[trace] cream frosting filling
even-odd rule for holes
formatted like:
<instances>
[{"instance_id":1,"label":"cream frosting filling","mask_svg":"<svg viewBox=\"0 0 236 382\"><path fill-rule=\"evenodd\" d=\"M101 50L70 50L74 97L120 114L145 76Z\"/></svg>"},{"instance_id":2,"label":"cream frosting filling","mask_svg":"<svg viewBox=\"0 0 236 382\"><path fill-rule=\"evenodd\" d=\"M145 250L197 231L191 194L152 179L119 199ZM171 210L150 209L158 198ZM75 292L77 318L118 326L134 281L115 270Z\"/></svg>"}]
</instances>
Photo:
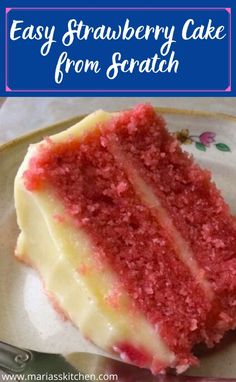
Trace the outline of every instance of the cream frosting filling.
<instances>
[{"instance_id":1,"label":"cream frosting filling","mask_svg":"<svg viewBox=\"0 0 236 382\"><path fill-rule=\"evenodd\" d=\"M119 144L115 143L110 146L111 151L119 164L120 162L123 169L124 169L131 183L134 187L134 189L144 204L149 207L152 214L158 221L166 231L170 233L175 250L181 260L189 269L192 274L204 291L209 299L214 299L214 293L210 284L206 278L204 270L200 268L188 243L181 235L173 223L166 210L157 196L152 189L144 180L140 175L130 157L124 152Z\"/></svg>"},{"instance_id":2,"label":"cream frosting filling","mask_svg":"<svg viewBox=\"0 0 236 382\"><path fill-rule=\"evenodd\" d=\"M158 361L168 365L175 365L175 356L158 333L158 328L154 329L141 313L135 312L130 308L132 304L124 290L119 290L119 307L113 307L106 298L113 292L112 286L119 284L115 275L107 265L97 263L93 255L93 249L88 236L81 230L76 229L70 219L64 212L63 208L50 189L34 192L30 192L25 188L22 177L29 164L30 158L36 154L41 143L31 146L18 172L15 182L15 200L18 223L21 231L17 244L16 253L19 258L28 262L40 272L46 289L55 299L74 324L79 327L82 333L103 349L111 350L118 344L124 342L144 349L153 356L153 362ZM102 123L111 118L111 114L98 111L66 131L50 137L54 142L61 142L71 137L82 137L89 131L96 128L98 123ZM81 267L88 270L85 272L78 272ZM58 221L57 216L65 216L62 220Z\"/></svg>"}]
</instances>

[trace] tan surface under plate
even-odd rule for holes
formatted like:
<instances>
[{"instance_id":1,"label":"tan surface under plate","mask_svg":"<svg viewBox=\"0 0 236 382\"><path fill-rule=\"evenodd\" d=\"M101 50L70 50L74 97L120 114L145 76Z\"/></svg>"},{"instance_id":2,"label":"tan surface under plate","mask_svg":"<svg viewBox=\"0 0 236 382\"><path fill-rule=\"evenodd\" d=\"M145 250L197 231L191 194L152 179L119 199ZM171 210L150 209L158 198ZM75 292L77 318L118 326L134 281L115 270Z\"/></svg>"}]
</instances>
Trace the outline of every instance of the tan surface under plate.
<instances>
[{"instance_id":1,"label":"tan surface under plate","mask_svg":"<svg viewBox=\"0 0 236 382\"><path fill-rule=\"evenodd\" d=\"M16 262L13 256L14 248L18 231L15 220L15 215L13 203L13 182L17 169L23 158L28 144L40 140L44 136L49 135L67 128L80 120L81 116L18 139L0 147L0 242L1 249L0 264L0 298L5 309L0 311L0 338L7 341L23 346L51 352L93 351L100 352L94 346L84 340L78 331L68 323L62 322L51 308L42 292L37 276L31 269L27 269ZM184 128L189 128L192 135L198 135L205 131L212 131L216 133L217 142L227 143L230 147L231 152L223 152L216 149L213 145L204 152L196 150L194 144L186 146L187 150L193 153L197 160L204 166L212 169L214 178L217 184L221 188L226 199L230 204L234 213L236 213L236 206L234 202L236 198L236 190L232 181L236 178L236 118L228 116L183 111L173 111L165 109L161 110L168 121L170 130L175 131ZM236 377L236 333L231 333L216 349L209 351L201 351L201 366L191 371L194 375Z\"/></svg>"}]
</instances>

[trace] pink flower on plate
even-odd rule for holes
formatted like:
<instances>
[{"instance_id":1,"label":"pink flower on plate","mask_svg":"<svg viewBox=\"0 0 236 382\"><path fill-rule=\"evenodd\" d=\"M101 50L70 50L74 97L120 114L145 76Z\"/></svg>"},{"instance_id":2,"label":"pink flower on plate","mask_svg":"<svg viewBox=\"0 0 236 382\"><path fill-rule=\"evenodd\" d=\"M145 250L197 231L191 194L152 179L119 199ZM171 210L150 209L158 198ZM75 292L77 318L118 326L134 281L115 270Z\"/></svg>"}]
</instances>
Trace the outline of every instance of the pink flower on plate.
<instances>
[{"instance_id":1,"label":"pink flower on plate","mask_svg":"<svg viewBox=\"0 0 236 382\"><path fill-rule=\"evenodd\" d=\"M199 136L199 138L201 143L205 146L209 147L211 143L215 142L215 138L216 134L212 132L205 132L203 133Z\"/></svg>"}]
</instances>

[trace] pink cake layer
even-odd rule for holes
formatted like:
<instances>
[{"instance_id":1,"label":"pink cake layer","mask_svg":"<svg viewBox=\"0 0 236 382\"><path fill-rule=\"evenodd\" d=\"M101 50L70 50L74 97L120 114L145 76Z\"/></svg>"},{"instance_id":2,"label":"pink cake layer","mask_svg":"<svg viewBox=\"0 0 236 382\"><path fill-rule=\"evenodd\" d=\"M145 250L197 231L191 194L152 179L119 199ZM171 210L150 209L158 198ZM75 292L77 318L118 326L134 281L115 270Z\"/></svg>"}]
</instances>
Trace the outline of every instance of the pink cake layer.
<instances>
[{"instance_id":1,"label":"pink cake layer","mask_svg":"<svg viewBox=\"0 0 236 382\"><path fill-rule=\"evenodd\" d=\"M79 229L80 227L87 232L95 248L94 255L101 265L105 262L111 266L119 279L120 287L126 290L132 301L131 312L142 312L151 324L160 332L162 337L178 357L177 364L194 364L197 360L192 354L192 347L201 341L211 345L218 341L226 331L235 325L236 311L235 313L236 231L235 224L227 206L211 181L209 172L200 169L187 154L182 152L176 140L167 132L163 119L157 115L152 107L147 105L141 105L133 110L122 113L86 136L82 141L71 139L61 143L50 142L42 147L37 157L31 160L30 169L24 173L26 187L33 192L48 185L61 201ZM139 173L151 187L166 210L174 225L188 243L214 294L213 298L207 295L206 291L182 260L176 248L171 230L163 229L164 223L141 198L127 171L128 167L138 169ZM116 350L141 367L147 356L129 344L117 344ZM118 160L114 154L114 147L118 147L126 156L128 164Z\"/></svg>"},{"instance_id":2,"label":"pink cake layer","mask_svg":"<svg viewBox=\"0 0 236 382\"><path fill-rule=\"evenodd\" d=\"M219 329L222 325L226 328L234 326L236 322L236 222L215 184L211 182L211 175L209 171L201 169L195 162L182 151L173 136L168 133L163 124L159 122L153 110L141 107L132 113L130 112L124 113L111 122L111 127L115 132L117 140L147 182L151 185L159 199L184 239L188 242L199 264L205 272L215 294L215 300L220 307L222 320L218 322ZM210 345L217 336L218 328L212 327L212 333L207 340ZM132 125L132 131L126 127ZM216 337L213 336L216 328Z\"/></svg>"}]
</instances>

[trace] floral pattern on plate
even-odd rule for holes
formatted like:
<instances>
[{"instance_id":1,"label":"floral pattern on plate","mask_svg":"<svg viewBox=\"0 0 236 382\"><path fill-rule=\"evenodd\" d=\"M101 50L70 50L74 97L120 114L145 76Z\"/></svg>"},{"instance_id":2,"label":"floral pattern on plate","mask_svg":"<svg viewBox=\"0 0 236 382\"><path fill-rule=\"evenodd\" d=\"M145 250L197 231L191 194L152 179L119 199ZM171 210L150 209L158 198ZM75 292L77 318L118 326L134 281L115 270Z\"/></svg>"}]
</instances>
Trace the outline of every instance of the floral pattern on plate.
<instances>
[{"instance_id":1,"label":"floral pattern on plate","mask_svg":"<svg viewBox=\"0 0 236 382\"><path fill-rule=\"evenodd\" d=\"M219 151L227 152L231 152L230 148L227 144L219 142L216 141L216 133L210 131L206 131L202 133L199 135L190 135L189 129L183 129L181 130L176 132L175 135L181 144L194 144L197 149L201 151L205 151L210 147L214 145Z\"/></svg>"}]
</instances>

